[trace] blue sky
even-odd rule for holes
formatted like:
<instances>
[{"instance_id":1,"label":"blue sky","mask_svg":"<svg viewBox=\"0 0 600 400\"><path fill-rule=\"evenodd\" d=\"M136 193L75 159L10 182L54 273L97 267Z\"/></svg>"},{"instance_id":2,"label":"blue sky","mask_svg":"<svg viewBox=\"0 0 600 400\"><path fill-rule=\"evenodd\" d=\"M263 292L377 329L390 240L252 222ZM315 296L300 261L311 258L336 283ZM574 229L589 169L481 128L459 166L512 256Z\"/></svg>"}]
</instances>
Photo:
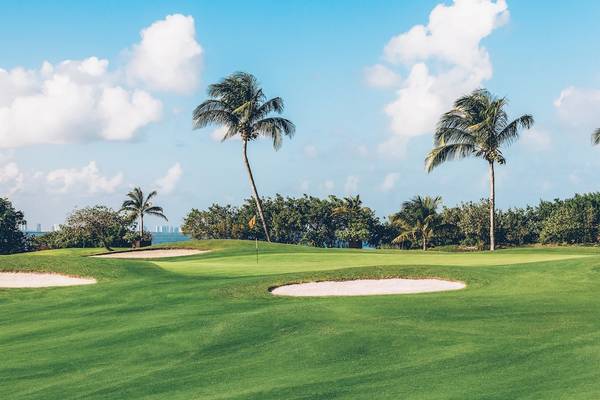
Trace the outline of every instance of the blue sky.
<instances>
[{"instance_id":1,"label":"blue sky","mask_svg":"<svg viewBox=\"0 0 600 400\"><path fill-rule=\"evenodd\" d=\"M241 160L240 141L221 143L213 139L214 129L191 131L191 110L204 99L207 85L239 69L256 74L268 95L284 97L287 117L297 124L297 134L276 153L266 140L251 144L250 155L261 194L359 195L383 217L415 194L441 195L447 205L487 197L486 165L478 159L453 162L426 175L422 162L431 145L436 116L447 108L451 99L480 85L510 99L510 114L532 113L536 120L535 128L505 152L509 164L498 168L498 205L506 208L598 189L599 150L590 146L589 133L600 124L600 80L598 2L581 0L575 6L564 3L471 0L439 1L346 1L160 2L61 2L61 7L45 2L4 3L0 21L0 126L0 186L0 195L8 196L25 212L30 225L61 223L72 208L101 203L117 208L130 187L160 188L158 200L175 226L192 207L203 208L214 202L238 204L251 193ZM31 116L16 105L31 103ZM56 98L47 93L58 82ZM144 41L139 34L145 28L149 33Z\"/></svg>"}]
</instances>

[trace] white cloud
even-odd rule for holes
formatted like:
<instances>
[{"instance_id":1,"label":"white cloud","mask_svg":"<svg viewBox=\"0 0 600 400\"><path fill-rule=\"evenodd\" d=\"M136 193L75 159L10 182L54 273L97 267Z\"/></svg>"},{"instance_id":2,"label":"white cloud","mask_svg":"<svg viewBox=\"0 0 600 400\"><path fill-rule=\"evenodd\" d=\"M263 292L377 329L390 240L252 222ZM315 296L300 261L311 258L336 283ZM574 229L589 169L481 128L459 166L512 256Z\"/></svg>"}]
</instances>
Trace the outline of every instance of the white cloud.
<instances>
[{"instance_id":1,"label":"white cloud","mask_svg":"<svg viewBox=\"0 0 600 400\"><path fill-rule=\"evenodd\" d=\"M318 156L318 152L317 148L313 145L306 145L303 150L305 157L312 159L316 158Z\"/></svg>"},{"instance_id":2,"label":"white cloud","mask_svg":"<svg viewBox=\"0 0 600 400\"><path fill-rule=\"evenodd\" d=\"M365 68L365 78L368 85L373 87L384 88L396 86L400 83L400 76L395 72L389 68L381 64L378 64Z\"/></svg>"},{"instance_id":3,"label":"white cloud","mask_svg":"<svg viewBox=\"0 0 600 400\"><path fill-rule=\"evenodd\" d=\"M400 177L400 173L390 173L386 174L382 183L380 186L380 189L385 192L392 190L395 186L397 182Z\"/></svg>"},{"instance_id":4,"label":"white cloud","mask_svg":"<svg viewBox=\"0 0 600 400\"><path fill-rule=\"evenodd\" d=\"M89 164L81 168L63 169L53 170L46 174L46 181L52 191L59 193L65 193L74 189L82 189L89 194L102 193L113 193L123 182L123 174L121 171L112 177L108 177L101 174L95 161L90 161Z\"/></svg>"},{"instance_id":5,"label":"white cloud","mask_svg":"<svg viewBox=\"0 0 600 400\"><path fill-rule=\"evenodd\" d=\"M24 176L15 162L10 162L0 167L0 197L11 196L17 192L23 189Z\"/></svg>"},{"instance_id":6,"label":"white cloud","mask_svg":"<svg viewBox=\"0 0 600 400\"><path fill-rule=\"evenodd\" d=\"M363 144L355 146L355 149L358 155L362 157L367 157L369 154L369 150L367 146Z\"/></svg>"},{"instance_id":7,"label":"white cloud","mask_svg":"<svg viewBox=\"0 0 600 400\"><path fill-rule=\"evenodd\" d=\"M196 40L193 17L176 14L154 23L141 32L142 41L132 47L130 60L124 69L109 70L109 60L93 56L79 60L66 60L53 65L45 60L39 69L28 69L17 67L10 70L0 69L0 148L11 148L39 144L59 144L100 140L131 140L147 125L158 121L162 114L162 103L141 88L140 84L151 89L180 93L193 91L199 83L202 48Z\"/></svg>"},{"instance_id":8,"label":"white cloud","mask_svg":"<svg viewBox=\"0 0 600 400\"><path fill-rule=\"evenodd\" d=\"M344 190L346 194L353 194L357 192L358 190L359 179L358 177L353 175L349 175L346 179L344 187Z\"/></svg>"},{"instance_id":9,"label":"white cloud","mask_svg":"<svg viewBox=\"0 0 600 400\"><path fill-rule=\"evenodd\" d=\"M304 193L305 193L309 190L310 186L310 180L305 179L301 181L300 186L300 190Z\"/></svg>"},{"instance_id":10,"label":"white cloud","mask_svg":"<svg viewBox=\"0 0 600 400\"><path fill-rule=\"evenodd\" d=\"M507 6L504 0L455 0L452 5L439 4L430 12L428 26L416 25L406 32L392 38L384 48L383 57L392 66L407 69L408 74L396 92L396 99L387 105L384 110L390 119L390 125L393 135L388 141L380 146L381 151L396 154L400 153L410 138L432 132L440 115L449 109L456 98L481 86L484 82L492 77L492 67L487 50L480 44L481 40L491 34L493 30L507 22L509 16Z\"/></svg>"},{"instance_id":11,"label":"white cloud","mask_svg":"<svg viewBox=\"0 0 600 400\"><path fill-rule=\"evenodd\" d=\"M203 50L196 39L194 20L192 16L186 16L179 14L174 14L154 23L141 31L141 42L133 47L132 54L127 70L128 77L134 82L142 82L151 89L179 93L189 93L195 90L199 83L201 60Z\"/></svg>"},{"instance_id":12,"label":"white cloud","mask_svg":"<svg viewBox=\"0 0 600 400\"><path fill-rule=\"evenodd\" d=\"M567 178L568 178L569 182L574 185L579 185L582 183L582 179L577 173L573 172L569 174Z\"/></svg>"},{"instance_id":13,"label":"white cloud","mask_svg":"<svg viewBox=\"0 0 600 400\"><path fill-rule=\"evenodd\" d=\"M571 86L562 90L558 98L554 101L554 105L557 110L560 119L573 128L580 128L583 130L590 130L600 127L600 118L598 118L598 111L600 108L600 90L594 89L579 88Z\"/></svg>"},{"instance_id":14,"label":"white cloud","mask_svg":"<svg viewBox=\"0 0 600 400\"><path fill-rule=\"evenodd\" d=\"M321 189L326 191L331 192L335 187L335 183L331 180L325 180L321 185Z\"/></svg>"},{"instance_id":15,"label":"white cloud","mask_svg":"<svg viewBox=\"0 0 600 400\"><path fill-rule=\"evenodd\" d=\"M547 131L535 128L530 128L532 129L525 130L522 134L519 142L529 149L533 151L545 151L549 150L552 146L552 140L550 135Z\"/></svg>"},{"instance_id":16,"label":"white cloud","mask_svg":"<svg viewBox=\"0 0 600 400\"><path fill-rule=\"evenodd\" d=\"M78 61L65 61L56 65L45 62L39 70L31 70L24 72L17 69L9 71L0 70L0 87L10 87L9 94L0 97L0 148L10 148L38 144L54 144L102 140L128 140L133 138L141 128L160 119L162 106L160 102L144 91L138 90L126 90L115 84L113 76L106 71L108 61L93 57Z\"/></svg>"},{"instance_id":17,"label":"white cloud","mask_svg":"<svg viewBox=\"0 0 600 400\"><path fill-rule=\"evenodd\" d=\"M155 182L158 187L159 192L164 194L168 194L172 192L179 181L183 172L182 168L179 162L170 167L165 176L160 178Z\"/></svg>"}]
</instances>

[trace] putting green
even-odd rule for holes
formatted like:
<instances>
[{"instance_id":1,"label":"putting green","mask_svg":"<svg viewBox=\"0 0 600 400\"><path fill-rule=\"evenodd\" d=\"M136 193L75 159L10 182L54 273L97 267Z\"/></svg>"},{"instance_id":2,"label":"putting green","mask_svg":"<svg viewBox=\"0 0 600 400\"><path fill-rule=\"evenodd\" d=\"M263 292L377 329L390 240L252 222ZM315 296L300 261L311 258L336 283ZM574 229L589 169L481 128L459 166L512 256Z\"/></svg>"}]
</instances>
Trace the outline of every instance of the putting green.
<instances>
[{"instance_id":1,"label":"putting green","mask_svg":"<svg viewBox=\"0 0 600 400\"><path fill-rule=\"evenodd\" d=\"M184 274L203 276L226 276L233 277L265 275L311 271L319 271L372 266L410 265L419 266L490 266L520 264L563 260L584 257L589 255L534 252L508 252L498 251L494 253L450 253L411 251L382 251L374 250L352 251L344 251L334 250L330 252L323 252L271 253L261 254L259 249L259 254L231 255L226 252L202 257L187 257L183 259L173 259L169 261L154 261L155 264L167 270Z\"/></svg>"},{"instance_id":2,"label":"putting green","mask_svg":"<svg viewBox=\"0 0 600 400\"><path fill-rule=\"evenodd\" d=\"M253 242L225 241L200 241L168 246L191 247L212 253L159 261L88 258L102 249L62 250L0 257L0 271L49 272L96 278L98 284L72 287L0 290L0 399L226 399L428 399L597 399L600 388L600 252L594 248L530 248L499 251L495 253L462 253L330 250L293 246L261 244L261 254L256 265ZM428 278L466 282L466 289L445 292L382 296L301 298L270 295L267 289L287 283L323 280L377 279L393 277Z\"/></svg>"}]
</instances>

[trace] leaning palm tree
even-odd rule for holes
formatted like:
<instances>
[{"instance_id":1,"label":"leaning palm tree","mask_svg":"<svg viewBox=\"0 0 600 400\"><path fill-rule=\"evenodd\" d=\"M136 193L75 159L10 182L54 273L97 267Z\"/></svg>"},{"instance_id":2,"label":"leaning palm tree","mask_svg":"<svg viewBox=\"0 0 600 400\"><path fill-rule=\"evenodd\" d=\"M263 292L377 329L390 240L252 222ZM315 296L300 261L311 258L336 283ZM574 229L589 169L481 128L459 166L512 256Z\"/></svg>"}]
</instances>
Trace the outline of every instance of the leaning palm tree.
<instances>
[{"instance_id":1,"label":"leaning palm tree","mask_svg":"<svg viewBox=\"0 0 600 400\"><path fill-rule=\"evenodd\" d=\"M146 197L140 187L136 187L127 194L128 199L123 202L121 210L129 213L133 217L139 218L140 224L140 243L143 238L144 228L144 215L150 215L155 216L163 219L168 220L163 211L162 207L156 206L150 201L157 195L157 191L153 191L149 194Z\"/></svg>"},{"instance_id":2,"label":"leaning palm tree","mask_svg":"<svg viewBox=\"0 0 600 400\"><path fill-rule=\"evenodd\" d=\"M255 77L249 73L237 72L227 77L220 82L209 86L208 91L209 99L200 104L193 112L193 128L198 129L213 124L224 126L227 130L221 141L237 136L241 137L243 149L243 159L248 175L258 213L262 223L266 240L270 241L269 231L265 219L261 201L256 186L247 155L247 143L261 137L271 138L275 151L281 147L283 134L291 138L296 130L293 123L287 119L269 115L274 112L281 115L284 108L283 100L279 97L272 98L267 100Z\"/></svg>"},{"instance_id":3,"label":"leaning palm tree","mask_svg":"<svg viewBox=\"0 0 600 400\"><path fill-rule=\"evenodd\" d=\"M442 220L437 210L441 203L442 199L438 196L434 197L424 196L425 197L417 196L412 199L403 203L401 211L390 218L393 225L397 226L401 231L399 235L393 239L392 243L402 243L408 240L415 242L421 241L422 249L426 251L429 243L438 229L443 225Z\"/></svg>"},{"instance_id":4,"label":"leaning palm tree","mask_svg":"<svg viewBox=\"0 0 600 400\"><path fill-rule=\"evenodd\" d=\"M593 145L597 145L600 144L600 128L598 129L596 129L592 134L592 141Z\"/></svg>"},{"instance_id":5,"label":"leaning palm tree","mask_svg":"<svg viewBox=\"0 0 600 400\"><path fill-rule=\"evenodd\" d=\"M488 163L490 180L490 251L495 250L495 226L494 222L495 208L495 182L494 169L495 163L505 164L506 160L502 154L501 147L510 144L518 138L520 128L530 128L534 122L533 116L526 114L510 122L506 111L507 99L495 97L484 89L479 89L455 101L454 108L443 115L438 123L434 138L434 147L427 156L425 162L426 171L430 172L436 167L449 160L470 157L476 157L484 159Z\"/></svg>"}]
</instances>

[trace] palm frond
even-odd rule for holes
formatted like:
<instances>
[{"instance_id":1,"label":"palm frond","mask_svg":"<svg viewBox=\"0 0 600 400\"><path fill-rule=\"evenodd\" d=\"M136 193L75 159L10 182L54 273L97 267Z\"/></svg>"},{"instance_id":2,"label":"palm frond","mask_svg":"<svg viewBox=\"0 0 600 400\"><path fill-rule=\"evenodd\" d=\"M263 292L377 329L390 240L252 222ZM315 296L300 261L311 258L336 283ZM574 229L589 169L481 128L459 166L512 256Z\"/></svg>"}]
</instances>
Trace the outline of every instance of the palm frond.
<instances>
[{"instance_id":1,"label":"palm frond","mask_svg":"<svg viewBox=\"0 0 600 400\"><path fill-rule=\"evenodd\" d=\"M425 162L425 167L427 172L431 172L434 168L447 161L451 160L464 158L474 154L477 150L476 146L470 143L455 143L451 144L443 145L433 149L427 156Z\"/></svg>"},{"instance_id":2,"label":"palm frond","mask_svg":"<svg viewBox=\"0 0 600 400\"><path fill-rule=\"evenodd\" d=\"M193 129L200 129L212 124L222 125L229 126L234 126L238 124L238 119L236 115L228 111L220 110L211 110L207 111L198 113L194 112L193 119Z\"/></svg>"},{"instance_id":3,"label":"palm frond","mask_svg":"<svg viewBox=\"0 0 600 400\"><path fill-rule=\"evenodd\" d=\"M277 150L281 147L282 141L282 134L291 138L295 132L295 125L287 119L280 117L270 117L257 121L252 127L252 131L263 136L270 137L273 141L273 147Z\"/></svg>"},{"instance_id":4,"label":"palm frond","mask_svg":"<svg viewBox=\"0 0 600 400\"><path fill-rule=\"evenodd\" d=\"M597 145L600 144L600 128L598 128L592 133L591 137L593 145Z\"/></svg>"},{"instance_id":5,"label":"palm frond","mask_svg":"<svg viewBox=\"0 0 600 400\"><path fill-rule=\"evenodd\" d=\"M521 128L528 129L534 125L534 118L530 115L526 114L514 120L505 126L503 130L499 132L497 136L497 140L498 144L510 144L517 140L519 136L519 129Z\"/></svg>"}]
</instances>

